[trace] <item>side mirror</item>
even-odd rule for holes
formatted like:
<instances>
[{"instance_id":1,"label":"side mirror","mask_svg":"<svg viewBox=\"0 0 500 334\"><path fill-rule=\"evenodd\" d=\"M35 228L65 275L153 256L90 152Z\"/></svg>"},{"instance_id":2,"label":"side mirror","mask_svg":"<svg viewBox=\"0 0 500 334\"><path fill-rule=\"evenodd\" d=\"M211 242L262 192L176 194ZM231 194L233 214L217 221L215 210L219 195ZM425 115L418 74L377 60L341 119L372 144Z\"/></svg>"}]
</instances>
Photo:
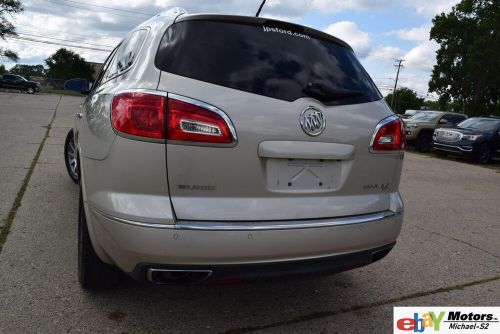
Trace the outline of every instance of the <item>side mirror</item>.
<instances>
[{"instance_id":1,"label":"side mirror","mask_svg":"<svg viewBox=\"0 0 500 334\"><path fill-rule=\"evenodd\" d=\"M448 121L445 119L441 119L439 122L439 124L448 124Z\"/></svg>"}]
</instances>

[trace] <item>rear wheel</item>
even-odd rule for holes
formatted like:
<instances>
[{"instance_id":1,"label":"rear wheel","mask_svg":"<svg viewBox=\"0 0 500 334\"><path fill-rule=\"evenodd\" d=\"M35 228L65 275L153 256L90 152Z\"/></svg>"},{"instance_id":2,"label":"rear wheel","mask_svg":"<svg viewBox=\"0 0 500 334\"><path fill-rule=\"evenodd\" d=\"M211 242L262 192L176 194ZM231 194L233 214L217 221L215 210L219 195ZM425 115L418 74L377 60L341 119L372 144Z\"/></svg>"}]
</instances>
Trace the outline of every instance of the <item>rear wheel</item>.
<instances>
[{"instance_id":1,"label":"rear wheel","mask_svg":"<svg viewBox=\"0 0 500 334\"><path fill-rule=\"evenodd\" d=\"M432 142L432 134L429 132L423 132L425 133L421 133L418 138L416 144L416 149L420 152L427 152L430 150Z\"/></svg>"},{"instance_id":2,"label":"rear wheel","mask_svg":"<svg viewBox=\"0 0 500 334\"><path fill-rule=\"evenodd\" d=\"M84 289L92 290L105 289L117 286L120 280L121 274L117 268L111 265L107 264L100 260L94 249L89 235L85 213L81 191L80 192L78 228L78 276L80 284Z\"/></svg>"},{"instance_id":3,"label":"rear wheel","mask_svg":"<svg viewBox=\"0 0 500 334\"><path fill-rule=\"evenodd\" d=\"M72 129L67 134L64 147L64 151L65 163L67 171L72 181L78 184L79 180L79 173L75 142L74 141L74 134Z\"/></svg>"},{"instance_id":4,"label":"rear wheel","mask_svg":"<svg viewBox=\"0 0 500 334\"><path fill-rule=\"evenodd\" d=\"M484 143L480 145L478 150L476 154L476 162L478 162L484 164L488 163L491 159L492 155L491 154L491 150L490 146L486 143Z\"/></svg>"}]
</instances>

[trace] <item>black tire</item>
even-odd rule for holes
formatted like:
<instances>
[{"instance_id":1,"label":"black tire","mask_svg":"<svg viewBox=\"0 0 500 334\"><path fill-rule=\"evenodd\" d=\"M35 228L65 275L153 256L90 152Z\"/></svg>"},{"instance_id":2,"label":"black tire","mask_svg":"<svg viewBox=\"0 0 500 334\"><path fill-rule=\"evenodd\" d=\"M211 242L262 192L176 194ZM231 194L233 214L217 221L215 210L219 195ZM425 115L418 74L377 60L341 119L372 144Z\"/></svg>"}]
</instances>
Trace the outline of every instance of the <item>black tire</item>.
<instances>
[{"instance_id":1,"label":"black tire","mask_svg":"<svg viewBox=\"0 0 500 334\"><path fill-rule=\"evenodd\" d=\"M34 94L35 92L35 88L33 87L28 87L27 89L26 87L26 92L29 94Z\"/></svg>"},{"instance_id":2,"label":"black tire","mask_svg":"<svg viewBox=\"0 0 500 334\"><path fill-rule=\"evenodd\" d=\"M80 191L78 229L78 277L81 287L88 290L94 290L109 289L115 287L120 283L121 273L117 268L111 265L107 264L100 260L93 247L90 238L88 230L82 196Z\"/></svg>"},{"instance_id":3,"label":"black tire","mask_svg":"<svg viewBox=\"0 0 500 334\"><path fill-rule=\"evenodd\" d=\"M79 169L77 155L76 146L74 141L74 137L73 130L70 130L66 137L64 148L64 158L66 167L68 174L74 183L79 184Z\"/></svg>"},{"instance_id":4,"label":"black tire","mask_svg":"<svg viewBox=\"0 0 500 334\"><path fill-rule=\"evenodd\" d=\"M492 154L490 146L486 143L482 143L479 147L475 155L475 161L479 163L484 164L488 163L491 159L492 158Z\"/></svg>"},{"instance_id":5,"label":"black tire","mask_svg":"<svg viewBox=\"0 0 500 334\"><path fill-rule=\"evenodd\" d=\"M424 132L419 135L416 142L416 149L420 152L429 152L432 146L432 134L429 132Z\"/></svg>"}]
</instances>

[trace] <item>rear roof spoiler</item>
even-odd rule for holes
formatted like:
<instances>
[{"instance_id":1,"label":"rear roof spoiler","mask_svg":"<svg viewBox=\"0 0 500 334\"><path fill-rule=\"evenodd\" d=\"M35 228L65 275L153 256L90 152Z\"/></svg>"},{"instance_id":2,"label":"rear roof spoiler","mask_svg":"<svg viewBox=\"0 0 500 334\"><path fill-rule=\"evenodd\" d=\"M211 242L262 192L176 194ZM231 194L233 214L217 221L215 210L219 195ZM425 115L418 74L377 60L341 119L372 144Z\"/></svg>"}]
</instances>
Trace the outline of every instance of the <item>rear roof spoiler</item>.
<instances>
[{"instance_id":1,"label":"rear roof spoiler","mask_svg":"<svg viewBox=\"0 0 500 334\"><path fill-rule=\"evenodd\" d=\"M259 26L266 24L273 24L276 26L297 30L312 37L333 42L352 50L352 47L344 41L338 38L321 31L315 29L300 25L283 21L260 17L239 16L233 15L209 14L184 14L178 16L174 23L186 21L215 21L236 23Z\"/></svg>"}]
</instances>

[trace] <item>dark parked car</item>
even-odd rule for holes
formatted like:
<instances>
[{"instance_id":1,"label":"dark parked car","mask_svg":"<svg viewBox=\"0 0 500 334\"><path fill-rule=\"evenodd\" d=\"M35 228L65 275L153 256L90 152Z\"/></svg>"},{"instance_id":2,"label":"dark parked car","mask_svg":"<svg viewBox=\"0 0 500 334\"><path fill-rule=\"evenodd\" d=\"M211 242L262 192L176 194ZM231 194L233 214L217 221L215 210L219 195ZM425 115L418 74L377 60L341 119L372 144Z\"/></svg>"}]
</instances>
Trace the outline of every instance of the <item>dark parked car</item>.
<instances>
[{"instance_id":1,"label":"dark parked car","mask_svg":"<svg viewBox=\"0 0 500 334\"><path fill-rule=\"evenodd\" d=\"M459 123L467 119L467 116L458 113L437 111L422 111L415 114L409 118L404 120L405 124L406 140L407 144L413 144L418 151L423 152L428 152L431 148L434 130L441 127L449 128L454 127Z\"/></svg>"},{"instance_id":2,"label":"dark parked car","mask_svg":"<svg viewBox=\"0 0 500 334\"><path fill-rule=\"evenodd\" d=\"M4 76L0 76L0 88L9 89L15 89L24 91L30 94L34 94L40 90L39 83L31 81L29 81L23 77L19 75L7 74L2 75Z\"/></svg>"},{"instance_id":3,"label":"dark parked car","mask_svg":"<svg viewBox=\"0 0 500 334\"><path fill-rule=\"evenodd\" d=\"M465 156L481 163L487 163L492 157L500 155L500 117L487 116L489 117L476 117L468 119L462 122L455 127L446 129L442 128L435 130L433 137L433 150L438 154L442 155L451 154Z\"/></svg>"}]
</instances>

